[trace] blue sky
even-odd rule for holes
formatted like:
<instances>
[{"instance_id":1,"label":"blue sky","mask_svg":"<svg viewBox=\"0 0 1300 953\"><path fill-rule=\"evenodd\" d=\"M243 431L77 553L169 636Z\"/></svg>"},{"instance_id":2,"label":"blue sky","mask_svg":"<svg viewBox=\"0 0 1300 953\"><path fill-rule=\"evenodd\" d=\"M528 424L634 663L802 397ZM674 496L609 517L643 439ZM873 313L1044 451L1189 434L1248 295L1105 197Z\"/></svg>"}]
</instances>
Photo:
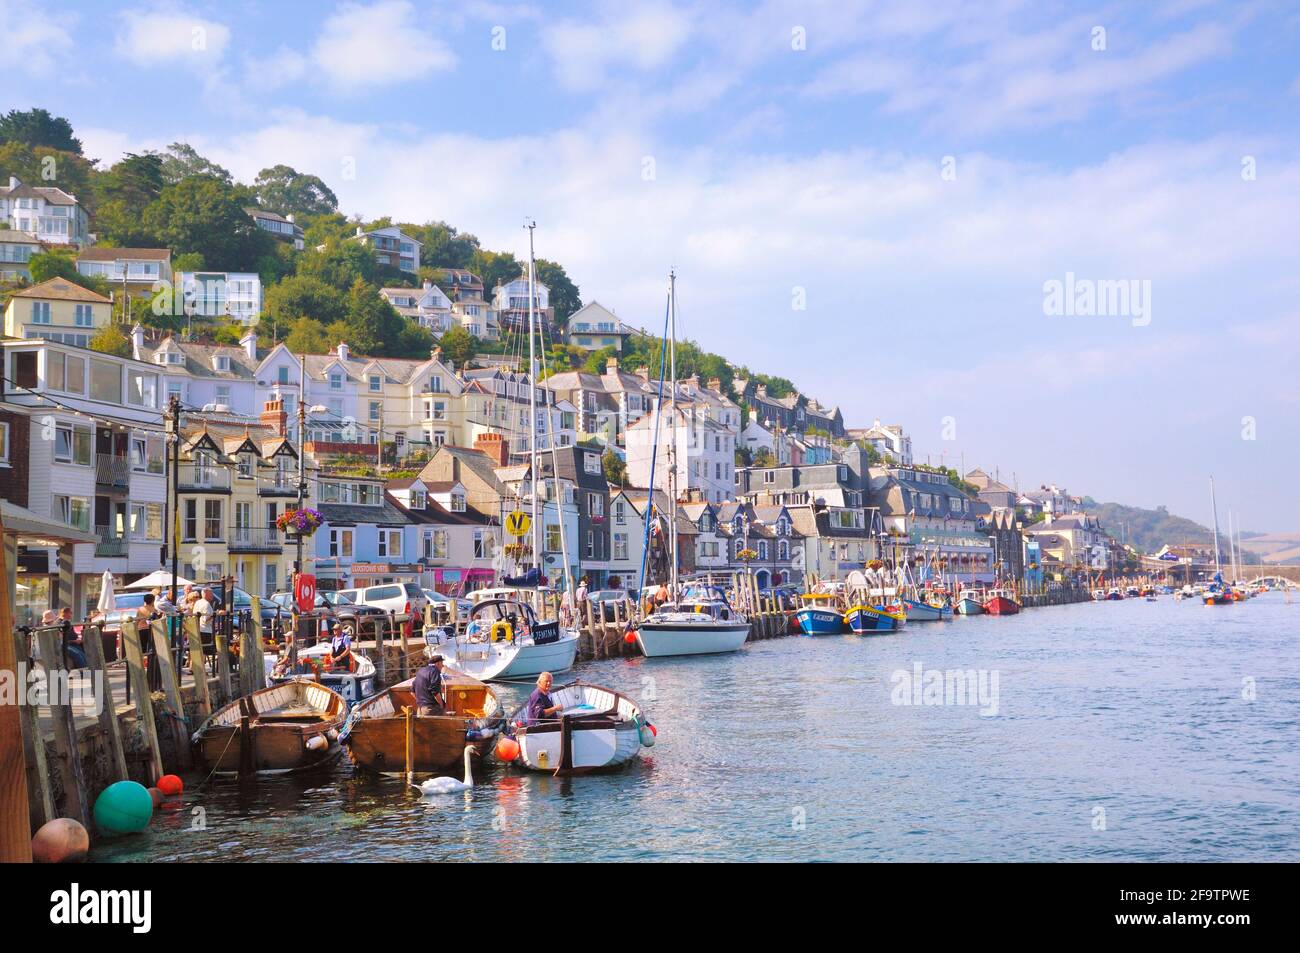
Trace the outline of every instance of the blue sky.
<instances>
[{"instance_id":1,"label":"blue sky","mask_svg":"<svg viewBox=\"0 0 1300 953\"><path fill-rule=\"evenodd\" d=\"M501 4L472 2L61 4L0 0L9 38L3 108L42 106L69 118L95 158L187 141L246 180L278 161L322 176L352 214L450 222L496 248L525 252L524 217L538 219L538 254L561 261L582 290L635 324L652 325L661 312L667 268L678 268L683 332L740 363L788 377L859 425L877 418L906 425L921 457L993 469L1027 487L1050 481L1099 498L1155 506L1208 521L1207 475L1248 530L1300 530L1294 481L1300 459L1300 274L1300 164L1296 157L1300 70L1300 9L1286 3L793 3ZM1088 281L1150 282L1150 318L1044 314L1045 284L1070 274Z\"/></svg>"}]
</instances>

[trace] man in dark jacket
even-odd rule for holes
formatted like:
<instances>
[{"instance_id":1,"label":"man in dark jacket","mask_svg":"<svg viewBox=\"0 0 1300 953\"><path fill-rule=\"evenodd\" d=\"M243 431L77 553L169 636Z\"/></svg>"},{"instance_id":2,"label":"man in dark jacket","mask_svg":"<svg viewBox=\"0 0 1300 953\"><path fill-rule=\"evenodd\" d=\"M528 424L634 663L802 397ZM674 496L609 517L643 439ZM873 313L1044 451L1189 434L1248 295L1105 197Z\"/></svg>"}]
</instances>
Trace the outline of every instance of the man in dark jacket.
<instances>
[{"instance_id":1,"label":"man in dark jacket","mask_svg":"<svg viewBox=\"0 0 1300 953\"><path fill-rule=\"evenodd\" d=\"M442 675L444 660L441 654L430 654L428 662L422 667L414 678L413 691L416 700L418 716L441 715L445 713L445 701L443 692Z\"/></svg>"}]
</instances>

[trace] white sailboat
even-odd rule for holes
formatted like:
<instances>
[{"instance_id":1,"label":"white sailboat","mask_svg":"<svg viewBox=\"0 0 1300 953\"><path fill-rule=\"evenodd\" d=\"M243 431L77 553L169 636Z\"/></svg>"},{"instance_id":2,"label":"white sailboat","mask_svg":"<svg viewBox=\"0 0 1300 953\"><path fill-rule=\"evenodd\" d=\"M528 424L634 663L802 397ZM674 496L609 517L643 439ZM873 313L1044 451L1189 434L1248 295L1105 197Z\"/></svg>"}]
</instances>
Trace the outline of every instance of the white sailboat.
<instances>
[{"instance_id":1,"label":"white sailboat","mask_svg":"<svg viewBox=\"0 0 1300 953\"><path fill-rule=\"evenodd\" d=\"M668 319L668 335L671 389L670 438L668 453L669 494L671 502L668 536L670 551L670 590L676 602L666 604L650 615L636 627L636 638L643 654L649 658L724 653L739 650L748 638L751 624L732 609L720 591L698 594L703 598L690 598L680 590L678 573L676 438L677 416L677 384L675 364L675 273L670 273ZM660 399L656 407L655 441L659 436L658 418L662 405L662 379ZM647 515L653 504L653 488L647 506ZM652 489L654 484L652 471L650 482Z\"/></svg>"},{"instance_id":2,"label":"white sailboat","mask_svg":"<svg viewBox=\"0 0 1300 953\"><path fill-rule=\"evenodd\" d=\"M454 668L482 682L533 678L543 672L559 673L571 669L576 659L579 642L577 629L564 627L559 620L541 621L536 614L542 603L528 598L537 588L511 588L480 593L463 634L448 636L443 645L443 653ZM537 464L537 394L535 261L533 243L534 222L529 224L529 353L531 497L531 536L534 567L540 577L539 471ZM564 532L559 533L568 591L574 592ZM548 424L557 502L559 508L557 451L554 433Z\"/></svg>"}]
</instances>

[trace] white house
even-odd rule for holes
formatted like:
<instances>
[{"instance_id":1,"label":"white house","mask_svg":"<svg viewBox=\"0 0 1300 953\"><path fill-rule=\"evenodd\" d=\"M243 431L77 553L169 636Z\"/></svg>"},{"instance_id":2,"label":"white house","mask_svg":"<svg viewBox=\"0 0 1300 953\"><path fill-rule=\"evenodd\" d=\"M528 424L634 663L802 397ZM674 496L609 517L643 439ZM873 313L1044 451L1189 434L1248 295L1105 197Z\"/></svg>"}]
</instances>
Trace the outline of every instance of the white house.
<instances>
[{"instance_id":1,"label":"white house","mask_svg":"<svg viewBox=\"0 0 1300 953\"><path fill-rule=\"evenodd\" d=\"M402 315L440 335L452 326L452 300L430 281L425 281L420 289L400 287L386 287L380 289L380 295Z\"/></svg>"},{"instance_id":2,"label":"white house","mask_svg":"<svg viewBox=\"0 0 1300 953\"><path fill-rule=\"evenodd\" d=\"M214 271L192 272L177 272L176 279L187 313L210 318L227 318L240 323L252 325L262 310L263 299L261 279L257 273L238 273Z\"/></svg>"},{"instance_id":3,"label":"white house","mask_svg":"<svg viewBox=\"0 0 1300 953\"><path fill-rule=\"evenodd\" d=\"M650 468L656 436L654 412L629 425L625 435L628 476L633 485L669 489L669 446L675 447L676 487L677 495L708 502L722 502L731 498L734 488L734 457L737 436L695 405L677 409L675 422L671 409L666 405L659 416L658 451L652 485Z\"/></svg>"},{"instance_id":4,"label":"white house","mask_svg":"<svg viewBox=\"0 0 1300 953\"><path fill-rule=\"evenodd\" d=\"M0 227L24 233L44 243L53 245L86 244L94 241L89 231L89 217L74 196L59 188L26 185L15 176L9 176L8 186L0 186Z\"/></svg>"},{"instance_id":5,"label":"white house","mask_svg":"<svg viewBox=\"0 0 1300 953\"><path fill-rule=\"evenodd\" d=\"M396 226L388 226L368 231L358 224L355 234L349 237L348 241L355 241L372 248L377 262L383 265L414 274L419 272L421 242L403 232ZM325 246L321 245L316 250L323 250Z\"/></svg>"}]
</instances>

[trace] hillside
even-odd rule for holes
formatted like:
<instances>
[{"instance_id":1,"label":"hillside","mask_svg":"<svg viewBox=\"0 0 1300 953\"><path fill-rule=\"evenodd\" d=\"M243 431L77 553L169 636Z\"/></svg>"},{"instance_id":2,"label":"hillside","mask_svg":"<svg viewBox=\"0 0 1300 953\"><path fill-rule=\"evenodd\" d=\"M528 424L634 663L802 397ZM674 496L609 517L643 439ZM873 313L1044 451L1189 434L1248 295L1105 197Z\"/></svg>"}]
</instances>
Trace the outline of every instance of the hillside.
<instances>
[{"instance_id":1,"label":"hillside","mask_svg":"<svg viewBox=\"0 0 1300 953\"><path fill-rule=\"evenodd\" d=\"M1163 505L1152 510L1113 502L1101 503L1085 496L1083 503L1086 510L1099 518L1104 528L1117 539L1122 539L1144 553L1154 553L1167 544L1192 543L1212 543L1212 529L1190 519L1172 514ZM1248 563L1259 563L1259 556L1250 549L1250 540L1243 543L1244 561ZM1221 531L1220 545L1227 554L1227 535Z\"/></svg>"},{"instance_id":2,"label":"hillside","mask_svg":"<svg viewBox=\"0 0 1300 953\"><path fill-rule=\"evenodd\" d=\"M1242 539L1242 548L1250 554L1257 556L1265 563L1295 564L1300 563L1300 533L1276 533L1250 536Z\"/></svg>"}]
</instances>

